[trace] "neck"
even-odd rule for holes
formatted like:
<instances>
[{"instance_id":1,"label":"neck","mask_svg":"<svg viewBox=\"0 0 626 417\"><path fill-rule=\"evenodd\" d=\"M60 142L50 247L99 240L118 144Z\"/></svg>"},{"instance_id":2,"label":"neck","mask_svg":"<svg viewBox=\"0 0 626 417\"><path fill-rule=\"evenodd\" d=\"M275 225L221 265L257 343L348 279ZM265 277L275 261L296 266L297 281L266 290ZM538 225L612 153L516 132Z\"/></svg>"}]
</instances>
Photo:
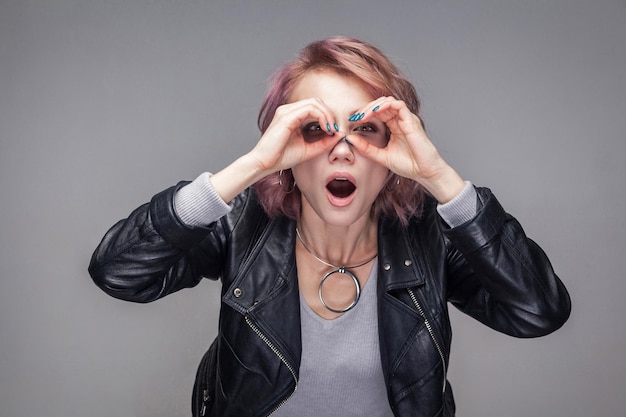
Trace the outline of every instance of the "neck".
<instances>
[{"instance_id":1,"label":"neck","mask_svg":"<svg viewBox=\"0 0 626 417\"><path fill-rule=\"evenodd\" d=\"M322 222L309 222L301 218L298 225L299 233L305 250L312 252L313 256L338 267L357 265L371 259L377 253L377 222L372 219L361 219L357 222L348 226L335 226Z\"/></svg>"}]
</instances>

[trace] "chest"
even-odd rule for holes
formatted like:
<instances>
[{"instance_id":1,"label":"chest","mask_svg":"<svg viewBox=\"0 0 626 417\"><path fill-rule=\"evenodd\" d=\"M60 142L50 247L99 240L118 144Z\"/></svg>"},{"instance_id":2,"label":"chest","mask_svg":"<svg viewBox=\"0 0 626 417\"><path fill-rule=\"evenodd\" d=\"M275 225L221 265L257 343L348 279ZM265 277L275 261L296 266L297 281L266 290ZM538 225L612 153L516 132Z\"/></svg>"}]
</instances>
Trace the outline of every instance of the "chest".
<instances>
[{"instance_id":1,"label":"chest","mask_svg":"<svg viewBox=\"0 0 626 417\"><path fill-rule=\"evenodd\" d=\"M281 416L297 415L304 416L327 415L330 409L334 415L345 415L392 416L386 393L383 370L381 364L377 320L376 285L376 268L374 267L363 288L362 297L357 306L334 320L327 320L317 315L302 299L300 308L302 332L302 355L298 387L295 393L276 415Z\"/></svg>"}]
</instances>

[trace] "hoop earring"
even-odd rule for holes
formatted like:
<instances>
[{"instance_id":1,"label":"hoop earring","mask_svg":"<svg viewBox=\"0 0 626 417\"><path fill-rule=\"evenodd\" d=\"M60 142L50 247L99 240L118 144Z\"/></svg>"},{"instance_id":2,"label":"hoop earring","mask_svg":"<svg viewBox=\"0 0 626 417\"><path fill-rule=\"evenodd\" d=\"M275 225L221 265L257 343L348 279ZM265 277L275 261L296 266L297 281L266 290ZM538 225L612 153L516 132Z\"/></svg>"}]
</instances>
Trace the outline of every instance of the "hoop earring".
<instances>
[{"instance_id":1,"label":"hoop earring","mask_svg":"<svg viewBox=\"0 0 626 417\"><path fill-rule=\"evenodd\" d=\"M286 190L285 189L282 178L283 174L283 170L280 170L279 173L279 185L282 191L288 194L294 191L296 186L295 178L293 181L293 185L291 185L291 187ZM292 177L293 179L293 174Z\"/></svg>"}]
</instances>

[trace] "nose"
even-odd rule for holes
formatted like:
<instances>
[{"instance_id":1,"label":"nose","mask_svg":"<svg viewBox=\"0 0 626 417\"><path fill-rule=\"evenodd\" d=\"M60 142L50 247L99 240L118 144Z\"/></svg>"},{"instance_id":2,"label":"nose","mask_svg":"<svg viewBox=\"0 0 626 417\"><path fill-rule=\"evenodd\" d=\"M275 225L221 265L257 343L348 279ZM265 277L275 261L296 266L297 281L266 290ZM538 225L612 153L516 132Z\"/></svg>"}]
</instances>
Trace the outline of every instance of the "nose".
<instances>
[{"instance_id":1,"label":"nose","mask_svg":"<svg viewBox=\"0 0 626 417\"><path fill-rule=\"evenodd\" d=\"M330 153L329 158L331 162L344 161L352 162L354 158L353 146L347 138L346 136L342 136L333 148Z\"/></svg>"}]
</instances>

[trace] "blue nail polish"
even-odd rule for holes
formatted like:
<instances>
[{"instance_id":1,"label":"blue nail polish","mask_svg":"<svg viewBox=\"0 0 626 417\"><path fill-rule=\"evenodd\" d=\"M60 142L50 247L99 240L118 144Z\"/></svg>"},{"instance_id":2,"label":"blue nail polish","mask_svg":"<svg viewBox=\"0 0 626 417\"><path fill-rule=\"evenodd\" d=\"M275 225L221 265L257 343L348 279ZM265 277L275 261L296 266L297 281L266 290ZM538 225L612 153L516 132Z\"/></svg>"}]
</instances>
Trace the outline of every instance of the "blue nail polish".
<instances>
[{"instance_id":1,"label":"blue nail polish","mask_svg":"<svg viewBox=\"0 0 626 417\"><path fill-rule=\"evenodd\" d=\"M355 120L355 121L359 121L365 117L365 113L360 113L356 119Z\"/></svg>"},{"instance_id":2,"label":"blue nail polish","mask_svg":"<svg viewBox=\"0 0 626 417\"><path fill-rule=\"evenodd\" d=\"M350 121L354 121L357 115L358 114L354 114L350 116L348 120Z\"/></svg>"},{"instance_id":3,"label":"blue nail polish","mask_svg":"<svg viewBox=\"0 0 626 417\"><path fill-rule=\"evenodd\" d=\"M336 132L339 132L339 128L337 124L338 123L334 123L334 128Z\"/></svg>"},{"instance_id":4,"label":"blue nail polish","mask_svg":"<svg viewBox=\"0 0 626 417\"><path fill-rule=\"evenodd\" d=\"M380 109L380 105L375 106L372 110L372 112L375 112Z\"/></svg>"},{"instance_id":5,"label":"blue nail polish","mask_svg":"<svg viewBox=\"0 0 626 417\"><path fill-rule=\"evenodd\" d=\"M327 126L327 130L330 134L331 132L331 127L329 123L327 123L326 128Z\"/></svg>"}]
</instances>

